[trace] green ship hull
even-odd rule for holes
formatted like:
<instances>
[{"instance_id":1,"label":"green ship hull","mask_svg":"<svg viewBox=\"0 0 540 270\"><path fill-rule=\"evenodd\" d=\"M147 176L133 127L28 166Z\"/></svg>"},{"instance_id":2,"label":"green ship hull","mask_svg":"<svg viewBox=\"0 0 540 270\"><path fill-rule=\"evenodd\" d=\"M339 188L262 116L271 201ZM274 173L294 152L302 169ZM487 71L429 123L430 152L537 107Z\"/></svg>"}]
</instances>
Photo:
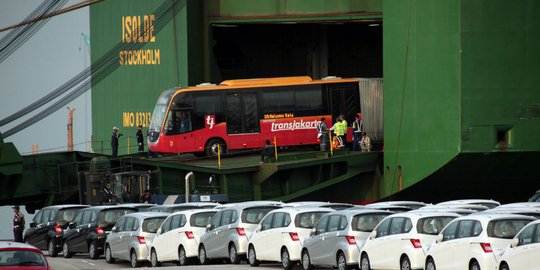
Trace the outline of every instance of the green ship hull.
<instances>
[{"instance_id":1,"label":"green ship hull","mask_svg":"<svg viewBox=\"0 0 540 270\"><path fill-rule=\"evenodd\" d=\"M226 79L305 75L317 78L331 75L350 77L384 78L384 122L384 136L380 136L384 151L384 163L378 172L361 181L353 179L346 190L351 201L368 201L390 198L441 200L452 197L487 197L510 201L508 184L520 200L540 186L540 177L529 161L540 161L540 65L540 52L535 46L540 40L540 3L524 0L511 2L503 1L356 0L254 1L213 0L155 1L129 1L106 1L90 6L93 63L111 51L113 67L102 80L95 82L92 89L93 123L93 148L95 152L108 154L112 127L117 126L132 139L121 141L120 154L135 153L134 137L138 123L147 127L155 101L161 91L176 85L193 85L203 82L217 83ZM339 185L311 194L341 194ZM93 77L98 77L100 69L96 67Z\"/></svg>"}]
</instances>

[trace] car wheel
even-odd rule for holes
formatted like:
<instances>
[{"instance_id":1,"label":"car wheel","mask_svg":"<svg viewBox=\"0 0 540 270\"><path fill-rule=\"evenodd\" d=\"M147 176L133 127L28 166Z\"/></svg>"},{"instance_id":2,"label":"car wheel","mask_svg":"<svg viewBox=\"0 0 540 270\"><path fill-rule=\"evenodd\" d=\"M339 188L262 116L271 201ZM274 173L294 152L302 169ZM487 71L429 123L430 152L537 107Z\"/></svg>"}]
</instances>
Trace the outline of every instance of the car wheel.
<instances>
[{"instance_id":1,"label":"car wheel","mask_svg":"<svg viewBox=\"0 0 540 270\"><path fill-rule=\"evenodd\" d=\"M240 262L240 256L238 256L236 247L235 245L231 243L229 247L229 258L231 263L234 264L239 264Z\"/></svg>"},{"instance_id":2,"label":"car wheel","mask_svg":"<svg viewBox=\"0 0 540 270\"><path fill-rule=\"evenodd\" d=\"M95 260L99 258L99 254L97 246L97 243L94 241L92 241L89 245L88 249L90 258L93 260Z\"/></svg>"},{"instance_id":3,"label":"car wheel","mask_svg":"<svg viewBox=\"0 0 540 270\"><path fill-rule=\"evenodd\" d=\"M347 265L347 260L343 252L341 252L338 254L337 261L337 266L339 270L349 270L350 268L351 267Z\"/></svg>"},{"instance_id":4,"label":"car wheel","mask_svg":"<svg viewBox=\"0 0 540 270\"><path fill-rule=\"evenodd\" d=\"M74 253L70 252L68 244L65 242L64 242L62 247L63 257L66 258L70 258L74 255L72 254Z\"/></svg>"},{"instance_id":5,"label":"car wheel","mask_svg":"<svg viewBox=\"0 0 540 270\"><path fill-rule=\"evenodd\" d=\"M140 267L141 264L137 257L137 255L135 251L133 249L130 253L130 261L132 268L135 268Z\"/></svg>"},{"instance_id":6,"label":"car wheel","mask_svg":"<svg viewBox=\"0 0 540 270\"><path fill-rule=\"evenodd\" d=\"M178 252L178 265L180 266L184 266L189 265L189 259L187 257L186 252L183 246L181 246Z\"/></svg>"},{"instance_id":7,"label":"car wheel","mask_svg":"<svg viewBox=\"0 0 540 270\"><path fill-rule=\"evenodd\" d=\"M369 258L367 254L362 254L361 259L360 266L361 264L361 269L364 270L371 270L370 265L370 263Z\"/></svg>"},{"instance_id":8,"label":"car wheel","mask_svg":"<svg viewBox=\"0 0 540 270\"><path fill-rule=\"evenodd\" d=\"M48 248L48 255L51 257L56 257L58 255L58 251L56 247L56 245L54 239L50 239L47 246Z\"/></svg>"},{"instance_id":9,"label":"car wheel","mask_svg":"<svg viewBox=\"0 0 540 270\"><path fill-rule=\"evenodd\" d=\"M481 270L480 266L477 261L474 261L470 263L469 270Z\"/></svg>"},{"instance_id":10,"label":"car wheel","mask_svg":"<svg viewBox=\"0 0 540 270\"><path fill-rule=\"evenodd\" d=\"M285 270L290 270L294 267L295 263L290 260L290 256L288 251L287 248L283 248L281 252L281 258L282 266L283 266Z\"/></svg>"},{"instance_id":11,"label":"car wheel","mask_svg":"<svg viewBox=\"0 0 540 270\"><path fill-rule=\"evenodd\" d=\"M161 264L158 260L157 254L155 250L156 249L152 249L151 253L150 262L152 267L157 267L161 266Z\"/></svg>"},{"instance_id":12,"label":"car wheel","mask_svg":"<svg viewBox=\"0 0 540 270\"><path fill-rule=\"evenodd\" d=\"M113 256L112 255L112 251L109 245L107 244L105 248L105 256L106 262L110 264L115 263L115 260Z\"/></svg>"},{"instance_id":13,"label":"car wheel","mask_svg":"<svg viewBox=\"0 0 540 270\"><path fill-rule=\"evenodd\" d=\"M304 250L302 253L302 266L304 270L313 270L314 268L314 267L311 263L309 253L307 250Z\"/></svg>"},{"instance_id":14,"label":"car wheel","mask_svg":"<svg viewBox=\"0 0 540 270\"><path fill-rule=\"evenodd\" d=\"M436 270L436 267L433 259L431 258L429 258L426 263L425 270Z\"/></svg>"},{"instance_id":15,"label":"car wheel","mask_svg":"<svg viewBox=\"0 0 540 270\"><path fill-rule=\"evenodd\" d=\"M502 270L509 270L509 268L508 264L504 263L502 263L499 269Z\"/></svg>"},{"instance_id":16,"label":"car wheel","mask_svg":"<svg viewBox=\"0 0 540 270\"><path fill-rule=\"evenodd\" d=\"M401 259L400 264L400 270L411 270L411 266L409 258L406 256L405 256Z\"/></svg>"},{"instance_id":17,"label":"car wheel","mask_svg":"<svg viewBox=\"0 0 540 270\"><path fill-rule=\"evenodd\" d=\"M207 257L205 249L203 245L202 244L199 248L199 252L198 255L201 266L202 265L208 264L209 261Z\"/></svg>"},{"instance_id":18,"label":"car wheel","mask_svg":"<svg viewBox=\"0 0 540 270\"><path fill-rule=\"evenodd\" d=\"M259 265L259 262L256 257L256 253L253 245L250 245L248 251L248 261L250 265L255 267Z\"/></svg>"}]
</instances>

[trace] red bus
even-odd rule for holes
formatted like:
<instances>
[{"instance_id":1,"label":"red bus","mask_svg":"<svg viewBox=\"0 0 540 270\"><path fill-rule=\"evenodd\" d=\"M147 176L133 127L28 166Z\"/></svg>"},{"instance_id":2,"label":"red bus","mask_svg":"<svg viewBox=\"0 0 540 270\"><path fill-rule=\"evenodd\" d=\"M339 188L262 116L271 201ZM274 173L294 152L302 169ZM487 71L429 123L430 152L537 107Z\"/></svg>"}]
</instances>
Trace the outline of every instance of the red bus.
<instances>
[{"instance_id":1,"label":"red bus","mask_svg":"<svg viewBox=\"0 0 540 270\"><path fill-rule=\"evenodd\" d=\"M148 147L154 153L188 153L216 155L219 143L222 153L231 150L263 148L267 139L273 142L275 135L277 146L318 145L316 126L321 117L325 117L329 128L340 114L344 115L350 127L355 115L360 112L359 83L358 79L346 79L330 77L319 80L313 80L307 76L231 80L223 81L220 85L206 84L184 88L174 88L164 91L159 97L152 116L148 132ZM351 141L351 129L349 128L347 141Z\"/></svg>"}]
</instances>

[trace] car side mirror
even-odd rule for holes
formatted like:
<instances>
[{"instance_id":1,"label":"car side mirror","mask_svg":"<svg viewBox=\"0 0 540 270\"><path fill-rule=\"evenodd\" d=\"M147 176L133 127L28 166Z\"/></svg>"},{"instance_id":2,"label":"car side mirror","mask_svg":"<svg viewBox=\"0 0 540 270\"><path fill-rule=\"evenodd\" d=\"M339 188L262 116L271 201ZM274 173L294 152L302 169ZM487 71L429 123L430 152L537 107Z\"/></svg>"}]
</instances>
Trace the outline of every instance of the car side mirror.
<instances>
[{"instance_id":1,"label":"car side mirror","mask_svg":"<svg viewBox=\"0 0 540 270\"><path fill-rule=\"evenodd\" d=\"M160 229L159 227L156 232L157 235L161 235L162 231L161 227Z\"/></svg>"},{"instance_id":2,"label":"car side mirror","mask_svg":"<svg viewBox=\"0 0 540 270\"><path fill-rule=\"evenodd\" d=\"M260 232L261 231L261 227L262 226L258 225L255 231L256 232Z\"/></svg>"},{"instance_id":3,"label":"car side mirror","mask_svg":"<svg viewBox=\"0 0 540 270\"><path fill-rule=\"evenodd\" d=\"M213 229L212 224L207 224L206 229L207 232L212 230Z\"/></svg>"},{"instance_id":4,"label":"car side mirror","mask_svg":"<svg viewBox=\"0 0 540 270\"><path fill-rule=\"evenodd\" d=\"M29 224L30 228L34 228L36 225L34 221L31 221Z\"/></svg>"},{"instance_id":5,"label":"car side mirror","mask_svg":"<svg viewBox=\"0 0 540 270\"><path fill-rule=\"evenodd\" d=\"M115 225L112 229L112 232L118 232L118 229Z\"/></svg>"},{"instance_id":6,"label":"car side mirror","mask_svg":"<svg viewBox=\"0 0 540 270\"><path fill-rule=\"evenodd\" d=\"M436 239L436 243L438 243L442 242L443 238L443 235L442 234L438 234Z\"/></svg>"},{"instance_id":7,"label":"car side mirror","mask_svg":"<svg viewBox=\"0 0 540 270\"><path fill-rule=\"evenodd\" d=\"M511 247L513 248L517 247L519 243L519 239L518 238L514 238L511 243Z\"/></svg>"},{"instance_id":8,"label":"car side mirror","mask_svg":"<svg viewBox=\"0 0 540 270\"><path fill-rule=\"evenodd\" d=\"M316 228L315 227L311 229L310 236L312 236L316 235Z\"/></svg>"},{"instance_id":9,"label":"car side mirror","mask_svg":"<svg viewBox=\"0 0 540 270\"><path fill-rule=\"evenodd\" d=\"M374 230L370 233L369 238L372 239L376 238L377 234L377 231Z\"/></svg>"},{"instance_id":10,"label":"car side mirror","mask_svg":"<svg viewBox=\"0 0 540 270\"><path fill-rule=\"evenodd\" d=\"M74 222L70 222L68 225L68 228L73 229L75 227L75 223Z\"/></svg>"}]
</instances>

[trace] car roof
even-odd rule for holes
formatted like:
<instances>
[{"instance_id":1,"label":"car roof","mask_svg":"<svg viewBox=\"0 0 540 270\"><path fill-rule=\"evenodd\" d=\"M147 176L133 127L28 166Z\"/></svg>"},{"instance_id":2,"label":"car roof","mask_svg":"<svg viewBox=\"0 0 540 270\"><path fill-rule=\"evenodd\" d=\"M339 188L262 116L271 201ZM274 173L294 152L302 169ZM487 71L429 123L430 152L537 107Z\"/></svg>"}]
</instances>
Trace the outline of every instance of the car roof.
<instances>
[{"instance_id":1,"label":"car roof","mask_svg":"<svg viewBox=\"0 0 540 270\"><path fill-rule=\"evenodd\" d=\"M491 203L500 205L500 202L490 199L457 199L459 200L454 200L444 201L437 204L437 205L454 204L472 204L487 203Z\"/></svg>"},{"instance_id":2,"label":"car roof","mask_svg":"<svg viewBox=\"0 0 540 270\"><path fill-rule=\"evenodd\" d=\"M216 209L222 210L233 209L240 210L248 208L261 207L280 207L280 209L283 205L284 204L279 202L263 201L258 201L254 202L234 203L231 205L227 206L227 204L216 207Z\"/></svg>"},{"instance_id":3,"label":"car roof","mask_svg":"<svg viewBox=\"0 0 540 270\"><path fill-rule=\"evenodd\" d=\"M393 211L397 212L398 211L405 212L413 210L412 208L404 206L398 205L365 205L364 207L372 209L376 209Z\"/></svg>"},{"instance_id":4,"label":"car roof","mask_svg":"<svg viewBox=\"0 0 540 270\"><path fill-rule=\"evenodd\" d=\"M524 219L535 220L537 219L527 216L515 214L496 213L490 214L474 213L469 215L456 218L460 220L467 219L471 219L478 220L482 222L488 222L492 220L509 219Z\"/></svg>"},{"instance_id":5,"label":"car roof","mask_svg":"<svg viewBox=\"0 0 540 270\"><path fill-rule=\"evenodd\" d=\"M503 204L495 208L499 208L516 207L527 207L540 208L540 202L517 202L513 203Z\"/></svg>"},{"instance_id":6,"label":"car roof","mask_svg":"<svg viewBox=\"0 0 540 270\"><path fill-rule=\"evenodd\" d=\"M103 210L114 209L131 209L137 211L137 209L133 207L129 207L121 205L100 205L96 206L92 206L88 208L85 208L85 210L88 209L99 210L99 211Z\"/></svg>"},{"instance_id":7,"label":"car roof","mask_svg":"<svg viewBox=\"0 0 540 270\"><path fill-rule=\"evenodd\" d=\"M288 207L278 208L273 210L269 212L269 214L275 212L285 212L293 214L299 214L309 212L332 212L336 210L330 208L324 207L304 206L301 207Z\"/></svg>"},{"instance_id":8,"label":"car roof","mask_svg":"<svg viewBox=\"0 0 540 270\"><path fill-rule=\"evenodd\" d=\"M450 206L448 207L444 207L440 206L442 207L431 208L427 208L425 207L417 209L416 209L409 212L421 212L419 213L426 212L439 212L446 213L444 212L452 213L456 213L462 215L466 215L479 212L477 210L462 208L458 208Z\"/></svg>"},{"instance_id":9,"label":"car roof","mask_svg":"<svg viewBox=\"0 0 540 270\"><path fill-rule=\"evenodd\" d=\"M420 209L438 209L453 208L472 209L470 210L482 211L490 209L489 207L482 205L475 204L459 203L455 203L449 204L451 203L447 204L443 204L429 205L422 208Z\"/></svg>"},{"instance_id":10,"label":"car roof","mask_svg":"<svg viewBox=\"0 0 540 270\"><path fill-rule=\"evenodd\" d=\"M171 214L167 212L133 212L135 213L130 213L123 216L131 216L133 217L145 219L146 218L163 217L167 217Z\"/></svg>"},{"instance_id":11,"label":"car roof","mask_svg":"<svg viewBox=\"0 0 540 270\"><path fill-rule=\"evenodd\" d=\"M0 241L0 250L3 249L20 249L36 251L36 252L43 253L39 249L29 244L16 242L8 241Z\"/></svg>"},{"instance_id":12,"label":"car roof","mask_svg":"<svg viewBox=\"0 0 540 270\"><path fill-rule=\"evenodd\" d=\"M153 205L150 207L155 208L173 208L182 207L205 206L217 206L221 205L219 203L205 202L190 202L186 203L182 203L170 204L157 205Z\"/></svg>"},{"instance_id":13,"label":"car roof","mask_svg":"<svg viewBox=\"0 0 540 270\"><path fill-rule=\"evenodd\" d=\"M417 201L380 201L382 202L378 202L367 204L370 205L398 205L402 206L411 205L415 205L424 206L429 204L423 202Z\"/></svg>"},{"instance_id":14,"label":"car roof","mask_svg":"<svg viewBox=\"0 0 540 270\"><path fill-rule=\"evenodd\" d=\"M390 215L395 213L387 210L373 209L375 208L371 209L345 209L332 212L326 214L343 214L347 216L354 216L364 214L386 214Z\"/></svg>"},{"instance_id":15,"label":"car roof","mask_svg":"<svg viewBox=\"0 0 540 270\"><path fill-rule=\"evenodd\" d=\"M175 213L170 213L170 216L182 215L186 215L187 216L199 213L212 212L216 213L220 210L218 209L207 209L201 208L203 209L191 209L183 211L173 212Z\"/></svg>"},{"instance_id":16,"label":"car roof","mask_svg":"<svg viewBox=\"0 0 540 270\"><path fill-rule=\"evenodd\" d=\"M446 212L434 211L432 212L428 211L418 212L412 211L408 211L410 212L396 213L391 215L391 217L410 217L414 219L419 219L425 217L461 217L462 215L456 213L450 212Z\"/></svg>"},{"instance_id":17,"label":"car roof","mask_svg":"<svg viewBox=\"0 0 540 270\"><path fill-rule=\"evenodd\" d=\"M75 208L86 208L90 207L89 205L73 204L62 204L58 205L53 205L44 207L39 210L48 209L58 209Z\"/></svg>"}]
</instances>

